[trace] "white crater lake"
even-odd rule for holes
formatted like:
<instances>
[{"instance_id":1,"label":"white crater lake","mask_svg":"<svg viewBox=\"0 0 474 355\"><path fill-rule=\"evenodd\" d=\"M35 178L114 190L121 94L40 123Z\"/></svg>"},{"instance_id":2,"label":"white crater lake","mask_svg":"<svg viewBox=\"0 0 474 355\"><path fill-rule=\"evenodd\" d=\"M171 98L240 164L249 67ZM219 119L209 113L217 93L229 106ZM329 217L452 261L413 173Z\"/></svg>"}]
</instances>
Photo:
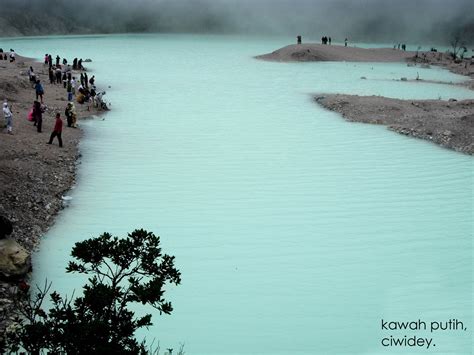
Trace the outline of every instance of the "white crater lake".
<instances>
[{"instance_id":1,"label":"white crater lake","mask_svg":"<svg viewBox=\"0 0 474 355\"><path fill-rule=\"evenodd\" d=\"M175 308L171 316L153 315L154 326L140 334L160 341L161 348L176 348L183 342L187 354L439 354L470 354L472 349L473 158L423 141L398 135L381 126L351 123L313 103L312 93L341 93L384 96L403 99L474 98L473 93L462 86L400 81L400 77L458 83L466 79L438 68L425 69L399 64L352 63L274 63L255 60L253 56L270 52L289 43L294 39L195 35L115 35L30 38L4 40L4 47L13 48L20 54L40 58L51 51L54 56L91 58L94 62L85 64L96 76L98 86L105 88L113 109L102 119L80 121L85 133L80 149L82 154L77 186L68 194L73 198L43 240L34 259L34 282L53 281L53 288L63 293L81 289L82 278L64 273L74 243L107 231L120 236L136 228L145 228L161 235L164 251L176 257L177 267L182 271L182 285L168 289L167 296ZM469 332L382 332L381 318L393 320L464 320ZM381 338L406 335L433 337L437 347L426 349L382 347ZM68 144L67 127L63 139Z\"/></svg>"}]
</instances>

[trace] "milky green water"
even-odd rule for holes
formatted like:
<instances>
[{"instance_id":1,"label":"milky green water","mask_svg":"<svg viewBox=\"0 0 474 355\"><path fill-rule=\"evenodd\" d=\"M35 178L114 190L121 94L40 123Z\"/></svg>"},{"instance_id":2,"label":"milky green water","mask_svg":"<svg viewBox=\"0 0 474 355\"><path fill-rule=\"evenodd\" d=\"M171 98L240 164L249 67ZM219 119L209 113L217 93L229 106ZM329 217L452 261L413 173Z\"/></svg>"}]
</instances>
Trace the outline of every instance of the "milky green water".
<instances>
[{"instance_id":1,"label":"milky green water","mask_svg":"<svg viewBox=\"0 0 474 355\"><path fill-rule=\"evenodd\" d=\"M60 292L80 288L81 279L64 273L73 243L106 231L122 235L140 226L161 235L165 251L176 256L183 278L181 286L169 289L168 297L176 308L171 316L154 316L155 326L142 334L159 339L162 349L184 343L188 354L410 354L415 353L468 354L472 351L473 158L422 141L404 137L377 126L351 123L311 102L313 93L343 93L384 96L407 99L472 98L474 94L459 86L394 81L402 77L458 82L465 79L440 69L412 68L402 64L304 63L285 64L256 61L251 57L285 46L290 40L212 36L164 35L132 36L58 37L2 41L22 54L37 57L49 53L94 59L88 67L95 72L99 86L111 85L106 94L114 109L102 119L80 122L86 133L81 145L82 157L77 185L70 193L73 199L44 239L34 261L34 280L40 283L47 277ZM392 320L435 320L462 319L469 331L436 333L422 332L381 332L381 318ZM406 335L432 336L437 347L425 349L381 347L381 338ZM67 128L63 138L68 145Z\"/></svg>"}]
</instances>

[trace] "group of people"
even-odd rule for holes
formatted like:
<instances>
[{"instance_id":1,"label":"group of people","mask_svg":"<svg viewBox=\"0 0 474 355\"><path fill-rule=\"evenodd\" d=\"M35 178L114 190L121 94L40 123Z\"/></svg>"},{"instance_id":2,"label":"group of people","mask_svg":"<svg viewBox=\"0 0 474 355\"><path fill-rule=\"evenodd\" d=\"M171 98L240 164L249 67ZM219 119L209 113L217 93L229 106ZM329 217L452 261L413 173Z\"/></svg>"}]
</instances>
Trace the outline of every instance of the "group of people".
<instances>
[{"instance_id":1,"label":"group of people","mask_svg":"<svg viewBox=\"0 0 474 355\"><path fill-rule=\"evenodd\" d=\"M394 45L394 49L399 49L397 50L403 49L401 50L406 51L406 44L404 44L398 43L398 45Z\"/></svg>"},{"instance_id":2,"label":"group of people","mask_svg":"<svg viewBox=\"0 0 474 355\"><path fill-rule=\"evenodd\" d=\"M66 118L68 127L77 127L77 115L73 100L74 96L80 104L89 103L88 111L92 103L96 104L99 108L107 108L102 98L105 92L96 93L95 76L89 78L82 64L82 59L74 58L72 67L67 64L67 60L64 57L61 65L61 58L57 55L53 64L53 58L51 54L44 55L44 65L48 66L50 85L63 84L64 89L66 89L68 102L65 109L64 114ZM28 114L28 120L33 121L38 133L42 133L43 123L43 115L47 108L43 102L43 97L45 93L43 85L33 67L34 66L30 66L27 72L28 76L36 95L36 99ZM61 148L63 145L62 136L63 122L60 113L56 113L54 127L49 139L48 144L52 144L56 137ZM13 135L13 110L11 105L6 100L3 104L3 112L6 122L6 132ZM78 83L73 75L73 70L77 71L81 71ZM10 53L11 62L14 61L15 55L11 48ZM0 47L0 59L4 59L3 51Z\"/></svg>"},{"instance_id":3,"label":"group of people","mask_svg":"<svg viewBox=\"0 0 474 355\"><path fill-rule=\"evenodd\" d=\"M0 48L0 60L8 60L8 57L10 58L10 62L14 62L16 59L16 55L14 50L12 49L10 49L10 52L9 57L6 52L5 54L2 48Z\"/></svg>"},{"instance_id":4,"label":"group of people","mask_svg":"<svg viewBox=\"0 0 474 355\"><path fill-rule=\"evenodd\" d=\"M321 43L324 45L331 45L332 41L332 38L325 35L321 39ZM348 39L346 38L345 37L344 44L346 48L348 44Z\"/></svg>"},{"instance_id":5,"label":"group of people","mask_svg":"<svg viewBox=\"0 0 474 355\"><path fill-rule=\"evenodd\" d=\"M321 39L321 41L323 45L327 45L327 44L331 45L332 40L331 37L323 36Z\"/></svg>"}]
</instances>

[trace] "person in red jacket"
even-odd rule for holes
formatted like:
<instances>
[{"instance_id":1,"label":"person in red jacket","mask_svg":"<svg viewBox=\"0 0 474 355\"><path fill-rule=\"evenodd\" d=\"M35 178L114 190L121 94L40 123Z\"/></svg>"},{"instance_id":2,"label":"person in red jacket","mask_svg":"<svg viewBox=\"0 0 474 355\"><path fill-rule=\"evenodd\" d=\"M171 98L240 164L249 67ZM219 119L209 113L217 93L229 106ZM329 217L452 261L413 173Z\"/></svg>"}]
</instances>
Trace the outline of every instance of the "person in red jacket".
<instances>
[{"instance_id":1,"label":"person in red jacket","mask_svg":"<svg viewBox=\"0 0 474 355\"><path fill-rule=\"evenodd\" d=\"M62 136L61 138L63 122L60 116L60 113L56 113L56 119L54 128L52 133L51 134L49 142L46 144L52 144L54 138L56 137L58 138L59 146L60 147L62 147L63 146L62 141Z\"/></svg>"}]
</instances>

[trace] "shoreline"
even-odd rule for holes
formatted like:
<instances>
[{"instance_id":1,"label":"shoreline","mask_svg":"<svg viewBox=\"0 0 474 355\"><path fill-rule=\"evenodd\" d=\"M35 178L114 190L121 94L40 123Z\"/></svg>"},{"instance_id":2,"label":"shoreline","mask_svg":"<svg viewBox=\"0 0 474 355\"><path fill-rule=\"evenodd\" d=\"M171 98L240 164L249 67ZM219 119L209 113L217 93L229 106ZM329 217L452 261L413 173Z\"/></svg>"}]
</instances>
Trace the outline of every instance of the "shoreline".
<instances>
[{"instance_id":1,"label":"shoreline","mask_svg":"<svg viewBox=\"0 0 474 355\"><path fill-rule=\"evenodd\" d=\"M384 125L389 129L400 134L430 141L443 147L474 156L474 99L458 101L452 98L448 101L436 100L400 100L377 96L363 96L344 94L320 94L313 97L315 102L324 108L338 113L347 121ZM462 85L474 91L474 59L453 60L448 54L439 52L407 52L389 48L382 48L370 49L318 44L288 45L271 53L254 57L257 59L276 62L308 62L331 61L366 62L396 62L405 63L409 66L418 66L428 68L432 65L446 69L453 73L467 77L467 81L455 85ZM403 77L402 81L409 81Z\"/></svg>"},{"instance_id":2,"label":"shoreline","mask_svg":"<svg viewBox=\"0 0 474 355\"><path fill-rule=\"evenodd\" d=\"M469 155L474 155L474 99L457 101L429 100L403 100L377 96L365 96L338 94L323 94L314 97L314 101L324 108L339 113L346 121L388 126L388 129L400 134L429 141L445 148Z\"/></svg>"},{"instance_id":3,"label":"shoreline","mask_svg":"<svg viewBox=\"0 0 474 355\"><path fill-rule=\"evenodd\" d=\"M8 237L18 242L30 255L38 249L42 237L54 224L59 213L65 206L63 197L75 185L78 161L80 157L79 145L84 133L81 128L68 127L64 113L67 102L67 93L62 84L50 84L47 65L34 59L18 56L13 64L6 60L0 61L0 98L3 102L6 98L13 114L13 135L6 134L4 127L0 131L0 213L13 223L13 233ZM47 106L43 116L42 133L38 133L35 126L26 118L35 98L35 93L26 71L32 66L37 77L43 85L45 93L43 102ZM0 330L4 329L11 322L14 311L14 304L12 299L18 290L18 280L8 280L2 277L0 281ZM53 129L55 112L60 112L63 122L62 136L64 145L61 149L56 139L51 146L46 144ZM78 122L85 119L90 119L107 111L95 109L93 105L89 112L86 104L80 104L74 99ZM73 74L79 83L80 71L74 69ZM0 126L3 127L4 117ZM25 278L29 279L30 272Z\"/></svg>"}]
</instances>

